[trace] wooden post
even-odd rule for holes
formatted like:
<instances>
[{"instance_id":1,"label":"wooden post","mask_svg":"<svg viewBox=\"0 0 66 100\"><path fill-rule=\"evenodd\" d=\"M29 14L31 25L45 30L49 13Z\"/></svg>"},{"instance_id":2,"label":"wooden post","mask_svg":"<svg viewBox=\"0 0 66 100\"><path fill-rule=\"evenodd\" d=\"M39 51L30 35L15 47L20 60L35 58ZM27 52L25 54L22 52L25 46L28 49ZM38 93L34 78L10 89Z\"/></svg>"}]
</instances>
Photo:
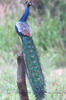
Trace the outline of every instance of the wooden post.
<instances>
[{"instance_id":1,"label":"wooden post","mask_svg":"<svg viewBox=\"0 0 66 100\"><path fill-rule=\"evenodd\" d=\"M25 63L23 53L20 53L17 58L18 67L17 72L17 84L19 92L20 98L20 100L30 100L28 98L28 94L26 84L26 82L25 69L26 68Z\"/></svg>"}]
</instances>

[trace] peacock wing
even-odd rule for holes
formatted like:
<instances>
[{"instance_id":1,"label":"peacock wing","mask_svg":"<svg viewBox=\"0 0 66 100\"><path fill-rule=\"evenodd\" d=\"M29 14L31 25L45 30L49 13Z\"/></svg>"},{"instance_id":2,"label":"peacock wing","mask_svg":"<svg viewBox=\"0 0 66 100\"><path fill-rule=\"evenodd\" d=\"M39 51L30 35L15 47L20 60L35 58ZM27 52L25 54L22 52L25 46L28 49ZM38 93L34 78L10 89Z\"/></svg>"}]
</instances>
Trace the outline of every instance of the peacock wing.
<instances>
[{"instance_id":1,"label":"peacock wing","mask_svg":"<svg viewBox=\"0 0 66 100\"><path fill-rule=\"evenodd\" d=\"M32 31L29 25L30 24L28 24L24 22L17 22L16 25L17 29L18 27L18 32L24 34L22 35L32 36Z\"/></svg>"}]
</instances>

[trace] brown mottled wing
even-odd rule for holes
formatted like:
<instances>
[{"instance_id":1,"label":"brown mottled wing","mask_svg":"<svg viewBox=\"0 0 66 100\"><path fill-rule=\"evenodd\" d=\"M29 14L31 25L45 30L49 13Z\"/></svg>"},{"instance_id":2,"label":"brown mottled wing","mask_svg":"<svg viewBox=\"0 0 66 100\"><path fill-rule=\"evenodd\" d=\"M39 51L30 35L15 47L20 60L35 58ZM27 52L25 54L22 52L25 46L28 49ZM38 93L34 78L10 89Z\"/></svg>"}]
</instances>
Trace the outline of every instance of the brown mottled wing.
<instances>
[{"instance_id":1,"label":"brown mottled wing","mask_svg":"<svg viewBox=\"0 0 66 100\"><path fill-rule=\"evenodd\" d=\"M18 27L18 32L19 32L26 36L26 35L31 37L32 35L32 31L29 25L30 24L28 24L24 22L17 22L16 25L17 29Z\"/></svg>"}]
</instances>

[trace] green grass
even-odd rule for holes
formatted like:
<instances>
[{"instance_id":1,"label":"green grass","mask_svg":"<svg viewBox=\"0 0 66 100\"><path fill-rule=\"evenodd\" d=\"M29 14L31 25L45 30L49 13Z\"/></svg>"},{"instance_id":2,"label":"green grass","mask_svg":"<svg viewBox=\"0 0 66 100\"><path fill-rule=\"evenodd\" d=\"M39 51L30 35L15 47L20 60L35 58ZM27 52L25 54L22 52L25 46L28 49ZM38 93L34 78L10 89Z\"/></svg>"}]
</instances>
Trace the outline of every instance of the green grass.
<instances>
[{"instance_id":1,"label":"green grass","mask_svg":"<svg viewBox=\"0 0 66 100\"><path fill-rule=\"evenodd\" d=\"M47 92L45 100L65 100L66 96L66 93L63 92L66 92L66 79L65 72L66 74L66 69L61 69L63 68L59 69L50 69L52 70L44 68L45 75L46 85L46 89L48 93ZM13 65L10 64L4 65L6 66L2 65L0 68L1 72L0 73L0 81L1 79L0 84L0 100L17 100L17 99L19 100L19 96L17 87L16 76L16 71L17 67L18 66L14 67L16 65L11 64ZM35 97L30 86L28 80L27 83L28 92L30 100L35 100Z\"/></svg>"},{"instance_id":2,"label":"green grass","mask_svg":"<svg viewBox=\"0 0 66 100\"><path fill-rule=\"evenodd\" d=\"M7 64L7 66L2 65L0 68L1 69L2 69L0 73L0 81L1 79L0 84L0 100L17 100L18 99L19 100L19 97L17 85L17 79L16 81L17 77L16 79L17 74L16 76L16 71L17 67L16 69L17 65L15 68L14 65L11 65ZM31 98L32 96L32 99L35 100L33 98L35 98L35 96L34 96L30 86L28 82L28 79L27 81L28 87L29 97Z\"/></svg>"}]
</instances>

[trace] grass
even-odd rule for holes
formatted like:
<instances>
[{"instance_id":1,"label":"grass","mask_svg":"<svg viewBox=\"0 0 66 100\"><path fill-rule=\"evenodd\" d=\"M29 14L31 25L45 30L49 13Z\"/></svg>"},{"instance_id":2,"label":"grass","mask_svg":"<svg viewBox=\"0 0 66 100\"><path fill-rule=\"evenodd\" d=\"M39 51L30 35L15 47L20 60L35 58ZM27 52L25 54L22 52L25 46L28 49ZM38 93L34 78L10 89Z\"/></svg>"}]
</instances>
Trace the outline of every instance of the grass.
<instances>
[{"instance_id":1,"label":"grass","mask_svg":"<svg viewBox=\"0 0 66 100\"><path fill-rule=\"evenodd\" d=\"M62 69L62 68L55 69L51 69L51 70L48 68L44 67L43 72L45 73L46 87L47 92L45 100L65 100L66 98L66 78L65 74L66 72L66 68ZM0 68L0 81L1 79L0 84L0 100L17 100L17 99L19 100L19 96L17 87L16 78L17 74L16 76L17 70L17 66L15 62L14 64L10 64L2 65ZM33 93L29 83L27 79L27 86L30 100L35 100L35 97Z\"/></svg>"},{"instance_id":2,"label":"grass","mask_svg":"<svg viewBox=\"0 0 66 100\"><path fill-rule=\"evenodd\" d=\"M0 69L3 69L1 70L0 75L0 80L1 78L0 87L0 100L17 100L18 99L19 100L19 98L17 86L16 75L17 77L16 73L17 65L15 68L14 65L7 65L7 67L3 65L0 67ZM34 96L30 86L27 80L28 86L28 91L30 92L29 97L35 98L34 97ZM2 67L3 67L4 68L2 68ZM33 98L33 100L34 100L34 99Z\"/></svg>"}]
</instances>

